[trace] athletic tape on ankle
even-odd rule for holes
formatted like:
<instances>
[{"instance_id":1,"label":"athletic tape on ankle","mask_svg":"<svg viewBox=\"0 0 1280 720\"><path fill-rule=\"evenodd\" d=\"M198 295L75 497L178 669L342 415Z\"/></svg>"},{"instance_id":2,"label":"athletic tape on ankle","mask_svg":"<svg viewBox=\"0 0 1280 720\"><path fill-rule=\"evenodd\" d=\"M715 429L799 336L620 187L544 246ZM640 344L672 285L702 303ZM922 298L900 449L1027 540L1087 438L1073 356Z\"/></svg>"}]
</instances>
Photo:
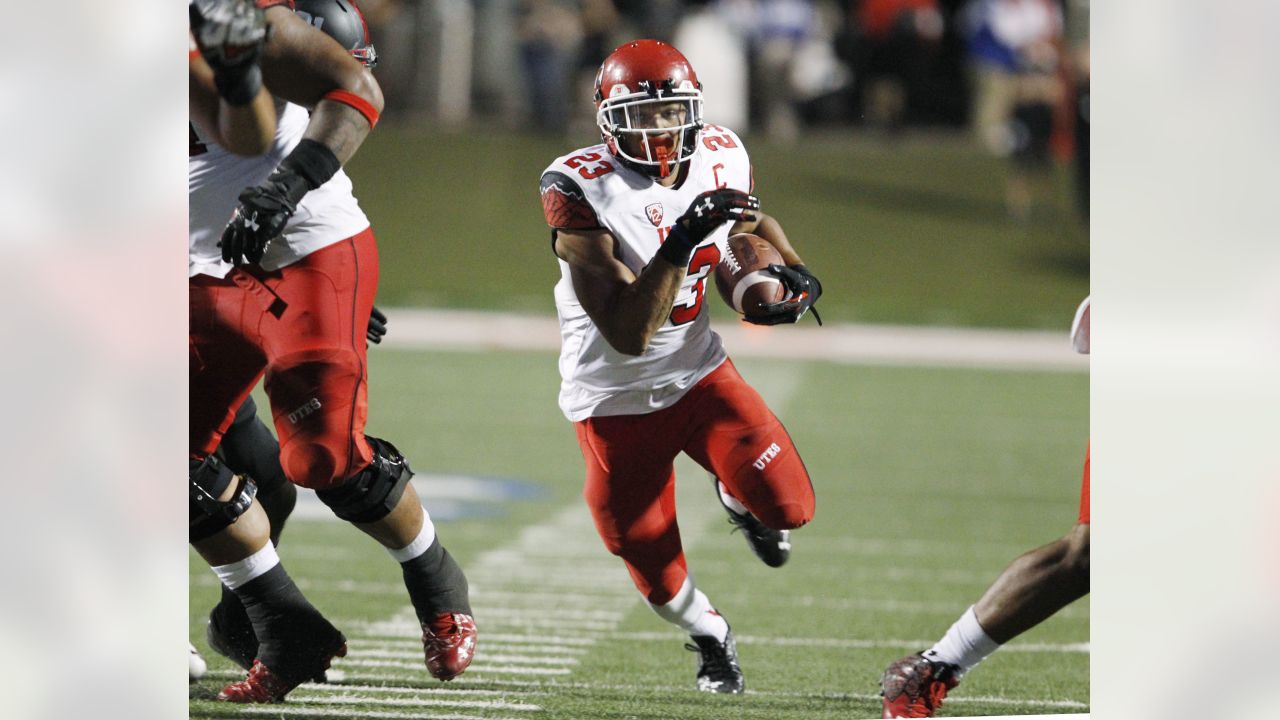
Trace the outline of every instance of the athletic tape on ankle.
<instances>
[{"instance_id":1,"label":"athletic tape on ankle","mask_svg":"<svg viewBox=\"0 0 1280 720\"><path fill-rule=\"evenodd\" d=\"M388 551L397 562L402 563L415 559L429 549L436 539L436 534L434 526L427 511L423 507L423 526L417 537L408 545L399 549L388 549Z\"/></svg>"},{"instance_id":2,"label":"athletic tape on ankle","mask_svg":"<svg viewBox=\"0 0 1280 720\"><path fill-rule=\"evenodd\" d=\"M211 568L220 581L230 590L236 590L275 567L280 561L274 546L270 541L264 547L242 560L232 563Z\"/></svg>"}]
</instances>

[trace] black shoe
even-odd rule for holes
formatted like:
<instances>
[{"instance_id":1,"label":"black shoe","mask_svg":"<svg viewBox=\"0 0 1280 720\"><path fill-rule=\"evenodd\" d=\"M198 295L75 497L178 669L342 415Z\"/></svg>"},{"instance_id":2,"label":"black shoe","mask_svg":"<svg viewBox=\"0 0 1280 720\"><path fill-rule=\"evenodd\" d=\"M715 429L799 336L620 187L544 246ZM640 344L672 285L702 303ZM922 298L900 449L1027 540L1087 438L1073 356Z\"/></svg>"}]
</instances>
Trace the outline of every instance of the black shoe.
<instances>
[{"instance_id":1,"label":"black shoe","mask_svg":"<svg viewBox=\"0 0 1280 720\"><path fill-rule=\"evenodd\" d=\"M730 630L722 643L711 636L690 636L695 644L685 644L686 649L700 653L700 665L697 675L696 684L698 691L728 694L740 694L744 691L745 683L738 661L735 640Z\"/></svg>"},{"instance_id":2,"label":"black shoe","mask_svg":"<svg viewBox=\"0 0 1280 720\"><path fill-rule=\"evenodd\" d=\"M729 516L729 523L734 526L733 532L742 531L755 555L768 566L776 568L785 564L791 555L790 530L775 530L766 526L750 513L740 514L736 512L727 505L721 492L719 479L712 473L711 478L717 497Z\"/></svg>"},{"instance_id":3,"label":"black shoe","mask_svg":"<svg viewBox=\"0 0 1280 720\"><path fill-rule=\"evenodd\" d=\"M741 530L755 555L769 567L777 568L785 564L791 555L790 530L775 530L766 526L751 514L740 515L726 508L729 515L729 523L734 526L734 532Z\"/></svg>"},{"instance_id":4,"label":"black shoe","mask_svg":"<svg viewBox=\"0 0 1280 720\"><path fill-rule=\"evenodd\" d=\"M210 613L206 633L207 642L212 649L246 670L250 670L258 653L259 643L247 614L238 599L232 596L230 600L225 598L216 605Z\"/></svg>"}]
</instances>

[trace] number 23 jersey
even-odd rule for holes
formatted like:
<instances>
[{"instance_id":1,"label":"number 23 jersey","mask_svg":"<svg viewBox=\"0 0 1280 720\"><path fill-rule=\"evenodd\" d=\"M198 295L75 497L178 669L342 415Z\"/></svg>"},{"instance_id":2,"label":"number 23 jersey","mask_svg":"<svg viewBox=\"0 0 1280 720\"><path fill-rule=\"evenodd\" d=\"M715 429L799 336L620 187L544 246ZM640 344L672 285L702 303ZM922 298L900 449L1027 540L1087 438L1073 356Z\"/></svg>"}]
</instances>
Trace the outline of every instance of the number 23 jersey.
<instances>
[{"instance_id":1,"label":"number 23 jersey","mask_svg":"<svg viewBox=\"0 0 1280 720\"><path fill-rule=\"evenodd\" d=\"M567 261L559 260L561 275L554 292L562 337L560 407L568 419L575 422L589 417L650 413L673 405L694 385L727 359L721 339L710 328L706 302L707 285L723 254L732 223L725 223L695 249L669 315L640 357L615 351L583 309L574 290ZM621 165L603 144L581 149L557 159L544 171L540 187L545 219L552 228L572 231L607 230L617 241L619 259L637 276L652 259L672 226L702 192L725 187L751 192L752 172L747 152L738 136L724 127L707 125L698 133L687 176L674 187L664 187L651 178Z\"/></svg>"}]
</instances>

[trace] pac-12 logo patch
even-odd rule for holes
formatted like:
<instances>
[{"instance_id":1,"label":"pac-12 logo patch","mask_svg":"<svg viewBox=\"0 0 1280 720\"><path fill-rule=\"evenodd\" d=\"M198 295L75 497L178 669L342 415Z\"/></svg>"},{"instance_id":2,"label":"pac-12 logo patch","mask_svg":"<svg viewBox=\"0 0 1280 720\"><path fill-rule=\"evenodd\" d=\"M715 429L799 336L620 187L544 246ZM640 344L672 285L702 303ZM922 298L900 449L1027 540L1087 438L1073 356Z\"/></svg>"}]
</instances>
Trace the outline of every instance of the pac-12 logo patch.
<instances>
[{"instance_id":1,"label":"pac-12 logo patch","mask_svg":"<svg viewBox=\"0 0 1280 720\"><path fill-rule=\"evenodd\" d=\"M660 203L653 203L645 207L646 216L655 227L660 226L664 213L663 205Z\"/></svg>"}]
</instances>

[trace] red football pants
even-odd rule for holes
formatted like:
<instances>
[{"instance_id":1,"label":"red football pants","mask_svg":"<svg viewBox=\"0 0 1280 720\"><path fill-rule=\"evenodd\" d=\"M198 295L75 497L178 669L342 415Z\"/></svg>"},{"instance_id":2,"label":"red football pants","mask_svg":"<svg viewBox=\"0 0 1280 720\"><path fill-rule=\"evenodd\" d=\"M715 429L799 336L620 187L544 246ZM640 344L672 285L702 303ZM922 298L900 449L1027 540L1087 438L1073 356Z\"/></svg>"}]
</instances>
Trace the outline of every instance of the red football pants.
<instances>
[{"instance_id":1,"label":"red football pants","mask_svg":"<svg viewBox=\"0 0 1280 720\"><path fill-rule=\"evenodd\" d=\"M730 360L725 362L671 407L648 414L595 417L574 424L586 465L584 495L606 549L624 560L638 589L653 605L669 603L688 575L676 521L674 459L682 450L721 481L764 524L775 529L798 528L811 520L816 507L809 475L788 433L757 392L743 380Z\"/></svg>"},{"instance_id":2,"label":"red football pants","mask_svg":"<svg viewBox=\"0 0 1280 720\"><path fill-rule=\"evenodd\" d=\"M1078 518L1078 524L1090 524L1090 456L1091 448L1088 448L1086 454L1081 493L1081 497Z\"/></svg>"},{"instance_id":3,"label":"red football pants","mask_svg":"<svg viewBox=\"0 0 1280 720\"><path fill-rule=\"evenodd\" d=\"M197 276L190 279L190 454L202 459L217 448L237 409L263 375L281 448L281 463L288 480L305 487L324 488L340 484L367 466L373 456L363 433L367 415L366 329L377 287L378 259L374 235L370 229L317 251L276 272L244 267L233 269L225 279Z\"/></svg>"}]
</instances>

